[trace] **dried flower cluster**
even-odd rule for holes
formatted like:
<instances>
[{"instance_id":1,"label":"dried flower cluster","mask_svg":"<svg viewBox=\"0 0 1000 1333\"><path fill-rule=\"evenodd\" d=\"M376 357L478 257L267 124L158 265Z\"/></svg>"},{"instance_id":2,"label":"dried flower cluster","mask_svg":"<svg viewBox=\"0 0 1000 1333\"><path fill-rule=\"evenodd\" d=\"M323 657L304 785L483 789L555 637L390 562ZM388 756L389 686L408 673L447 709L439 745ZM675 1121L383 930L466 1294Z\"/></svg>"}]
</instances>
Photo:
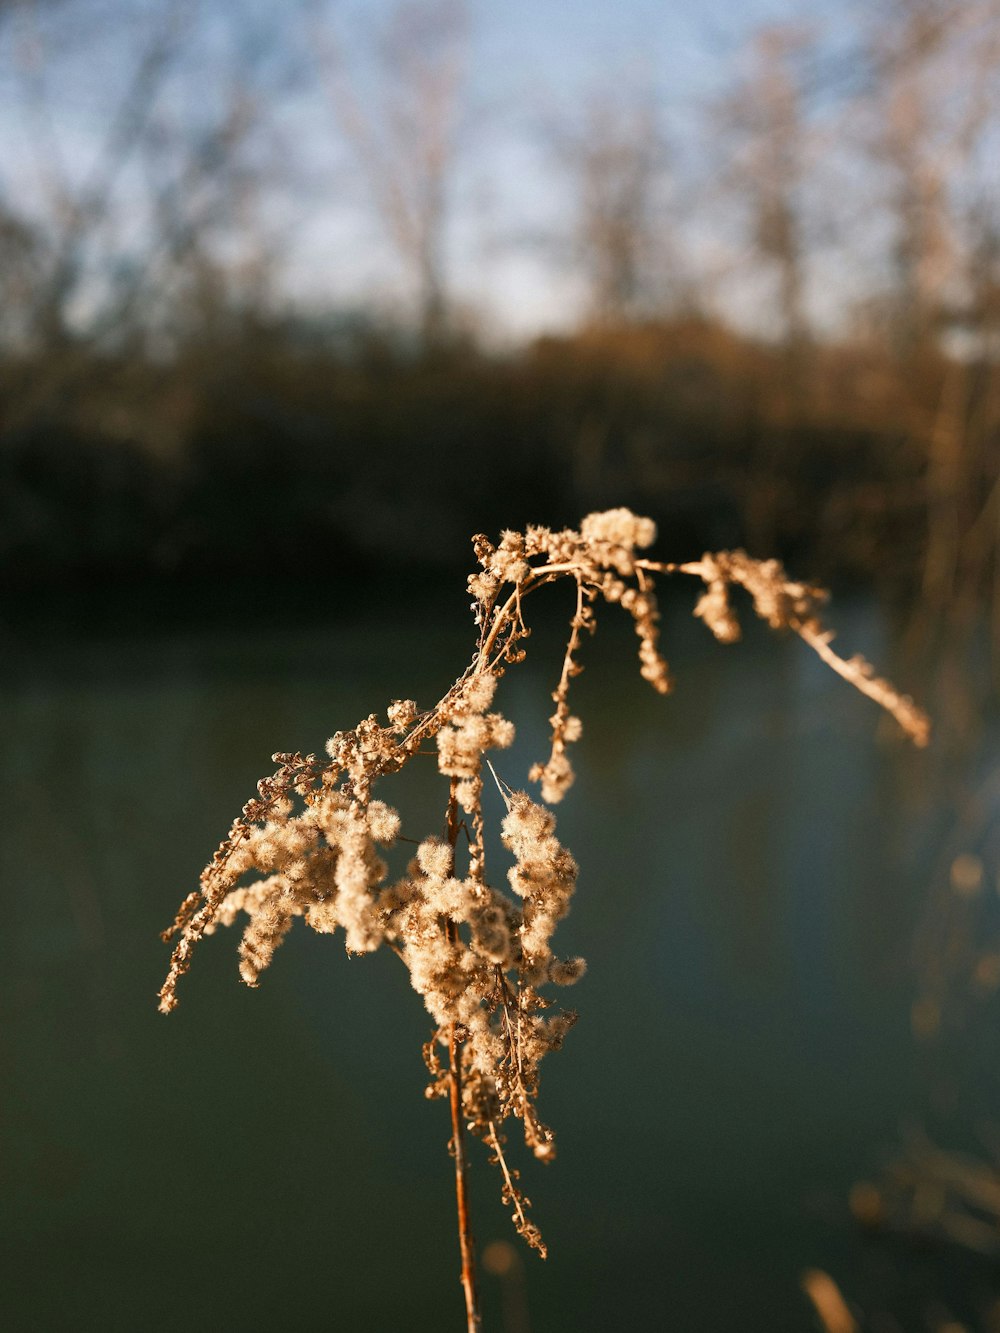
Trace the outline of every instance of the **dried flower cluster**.
<instances>
[{"instance_id":1,"label":"dried flower cluster","mask_svg":"<svg viewBox=\"0 0 1000 1333\"><path fill-rule=\"evenodd\" d=\"M463 1126L485 1141L503 1176L503 1195L524 1238L544 1254L544 1246L504 1150L504 1125L520 1120L527 1144L538 1158L549 1161L556 1151L553 1133L537 1115L538 1073L543 1056L560 1047L577 1014L551 1009L546 987L570 985L584 975L583 959L560 957L552 948L555 929L568 910L578 875L576 862L559 841L550 805L561 800L574 779L569 750L583 729L568 704L584 635L594 631L598 603L617 603L632 617L638 638L641 675L661 694L672 687L659 647L655 575L680 573L699 577L706 587L694 611L722 642L733 642L741 631L730 598L734 586L748 592L755 612L774 628L795 631L843 676L888 709L918 744L927 742L927 720L916 706L875 675L862 659L839 659L817 617L822 592L788 580L779 563L754 561L741 552L717 554L683 565L657 563L641 555L656 539L654 523L623 508L587 516L578 530L505 532L496 546L480 535L473 542L480 569L468 580L479 638L470 666L432 709L422 713L411 700L390 703L384 725L375 714L327 742L327 757L276 754L277 772L261 782L202 875L200 891L187 897L167 937L179 935L159 1004L165 1013L177 1004L176 988L199 938L244 916L239 973L254 987L297 915L319 932L343 931L347 951L361 955L387 944L402 960L435 1025L424 1054L431 1077L427 1095L453 1098L454 1151L458 1157ZM488 874L484 852L483 769L489 752L510 746L515 729L492 705L499 680L524 657L524 601L533 591L563 578L575 585L575 602L563 664L554 692L549 754L528 775L541 786L541 802L498 781L506 806L501 839L511 858L507 892ZM404 876L390 883L383 853L401 833L398 813L374 795L377 784L433 745L442 778L442 828L421 840Z\"/></svg>"}]
</instances>

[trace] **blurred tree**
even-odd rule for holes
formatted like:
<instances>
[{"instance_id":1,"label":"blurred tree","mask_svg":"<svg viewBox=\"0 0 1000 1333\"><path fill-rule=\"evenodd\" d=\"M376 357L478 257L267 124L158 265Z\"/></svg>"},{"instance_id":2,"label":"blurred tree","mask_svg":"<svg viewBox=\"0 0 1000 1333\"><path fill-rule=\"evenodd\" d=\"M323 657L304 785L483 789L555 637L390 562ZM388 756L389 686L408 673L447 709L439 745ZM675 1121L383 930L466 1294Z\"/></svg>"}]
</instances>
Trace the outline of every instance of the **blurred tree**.
<instances>
[{"instance_id":1,"label":"blurred tree","mask_svg":"<svg viewBox=\"0 0 1000 1333\"><path fill-rule=\"evenodd\" d=\"M31 333L32 322L30 312L34 298L33 294L40 281L43 259L41 252L41 239L31 224L14 211L0 204L0 346L13 347L24 347Z\"/></svg>"},{"instance_id":2,"label":"blurred tree","mask_svg":"<svg viewBox=\"0 0 1000 1333\"><path fill-rule=\"evenodd\" d=\"M1000 486L996 486L998 367L991 325L996 142L1000 104L1000 3L996 0L884 0L865 11L865 55L868 77L855 99L866 131L865 148L884 190L874 196L888 225L888 293L883 307L889 347L905 379L901 426L922 461L923 565L920 596L913 618L910 649L931 655L946 644L949 656L938 661L942 680L948 680L938 707L952 735L975 734L978 724L968 688L955 685L968 671L969 645L980 632L983 596L993 601L995 626L1000 626ZM995 629L996 665L1000 664L1000 630Z\"/></svg>"},{"instance_id":3,"label":"blurred tree","mask_svg":"<svg viewBox=\"0 0 1000 1333\"><path fill-rule=\"evenodd\" d=\"M232 12L230 27L214 25L190 0L173 0L162 7L106 5L102 0L67 0L55 6L20 4L0 31L0 84L24 132L24 148L0 169L0 196L24 201L17 211L3 210L2 233L4 313L0 323L5 433L10 436L59 405L61 412L79 389L92 395L110 366L175 349L199 321L214 320L244 299L258 307L270 255L256 226L255 198L268 165L261 149L265 82L273 76L273 62L252 48L246 14ZM113 414L128 413L119 382Z\"/></svg>"},{"instance_id":4,"label":"blurred tree","mask_svg":"<svg viewBox=\"0 0 1000 1333\"><path fill-rule=\"evenodd\" d=\"M314 28L334 111L366 180L378 219L404 268L416 298L418 331L424 350L439 346L451 333L451 313L447 266L447 237L457 153L460 112L468 38L468 11L464 0L400 0L372 35L367 60L353 60L320 11L314 11Z\"/></svg>"},{"instance_id":5,"label":"blurred tree","mask_svg":"<svg viewBox=\"0 0 1000 1333\"><path fill-rule=\"evenodd\" d=\"M571 182L573 255L588 288L591 317L599 323L616 324L662 312L672 268L673 240L664 196L669 158L667 143L654 97L649 89L620 87L592 92L573 119L565 118L548 131L556 159Z\"/></svg>"},{"instance_id":6,"label":"blurred tree","mask_svg":"<svg viewBox=\"0 0 1000 1333\"><path fill-rule=\"evenodd\" d=\"M715 109L715 121L728 158L722 181L728 193L734 194L748 225L754 258L777 275L777 309L783 341L793 363L811 336L806 305L806 271L809 257L806 243L802 196L810 161L810 134L806 119L801 72L802 61L811 55L816 41L813 31L797 24L768 25L753 33L744 72Z\"/></svg>"},{"instance_id":7,"label":"blurred tree","mask_svg":"<svg viewBox=\"0 0 1000 1333\"><path fill-rule=\"evenodd\" d=\"M35 5L20 5L14 12L14 23L7 35L13 78L20 91L20 108L31 142L31 162L40 183L30 224L35 230L41 261L31 290L26 292L22 321L32 341L52 351L74 340L79 324L80 289L88 286L91 316L100 299L95 288L113 277L97 255L104 249L120 179L150 123L151 112L176 51L182 19L181 5L175 2L162 10L143 38L141 47L128 62L131 71L123 84L116 79L115 102L96 136L88 165L70 164L52 107L53 93L80 52L62 41L64 25L81 17L64 4L47 11ZM24 193L21 182L7 180L7 193ZM94 37L92 33L89 54L93 57Z\"/></svg>"},{"instance_id":8,"label":"blurred tree","mask_svg":"<svg viewBox=\"0 0 1000 1333\"><path fill-rule=\"evenodd\" d=\"M891 322L899 350L908 354L925 347L942 332L948 310L960 297L963 262L959 218L969 199L974 177L996 151L994 136L1000 86L1000 4L993 0L884 0L866 11L866 40L870 79L860 95L868 114L867 149L887 188L885 197L891 228Z\"/></svg>"}]
</instances>

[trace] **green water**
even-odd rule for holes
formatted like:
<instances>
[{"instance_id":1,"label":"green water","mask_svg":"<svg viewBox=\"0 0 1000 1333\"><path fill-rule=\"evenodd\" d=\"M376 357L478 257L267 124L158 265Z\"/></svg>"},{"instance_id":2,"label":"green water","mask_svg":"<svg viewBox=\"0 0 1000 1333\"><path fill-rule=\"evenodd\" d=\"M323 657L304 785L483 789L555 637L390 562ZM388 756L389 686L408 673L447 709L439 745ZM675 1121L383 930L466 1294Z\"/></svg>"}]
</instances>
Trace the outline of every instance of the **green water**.
<instances>
[{"instance_id":1,"label":"green water","mask_svg":"<svg viewBox=\"0 0 1000 1333\"><path fill-rule=\"evenodd\" d=\"M392 955L348 960L338 942L296 929L256 992L238 984L234 934L206 940L169 1019L154 1011L168 951L156 937L277 749L319 749L327 735L401 695L432 702L466 661L470 647L462 604L451 614L412 606L400 617L352 614L336 629L104 632L14 640L3 675L3 966L0 975L0 1327L6 1330L451 1330L463 1327L445 1111L422 1097L423 1010ZM882 1257L853 1232L844 1200L852 1182L874 1168L927 1095L909 1032L909 944L927 883L916 851L926 813L902 793L918 788L927 757L878 738L876 710L822 668L800 644L757 634L726 650L672 610L667 637L680 687L663 701L638 680L629 632L601 628L579 684L579 782L560 811L560 833L583 867L574 913L561 929L562 950L586 954L590 971L572 997L582 1019L543 1077L542 1112L559 1133L559 1161L544 1170L512 1146L552 1255L545 1265L524 1253L533 1333L585 1330L810 1330L815 1324L797 1283L804 1267L826 1268L856 1300L871 1292ZM499 770L515 786L542 747L559 650L542 636L499 700L520 734ZM484 1155L472 1153L478 1240L514 1238ZM857 605L841 612L847 647L884 653L877 615ZM406 813L421 833L438 825L439 791L407 790ZM483 1277L488 1331L503 1333L500 1280Z\"/></svg>"}]
</instances>

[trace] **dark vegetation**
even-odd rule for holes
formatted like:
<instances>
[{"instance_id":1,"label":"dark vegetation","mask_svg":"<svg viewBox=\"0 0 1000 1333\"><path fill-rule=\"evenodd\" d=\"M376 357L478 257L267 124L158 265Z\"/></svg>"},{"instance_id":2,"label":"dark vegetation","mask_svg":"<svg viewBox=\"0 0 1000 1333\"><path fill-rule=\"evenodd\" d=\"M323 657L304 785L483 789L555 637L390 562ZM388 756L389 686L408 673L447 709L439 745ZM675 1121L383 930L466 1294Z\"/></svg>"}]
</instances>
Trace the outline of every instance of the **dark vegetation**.
<instances>
[{"instance_id":1,"label":"dark vegetation","mask_svg":"<svg viewBox=\"0 0 1000 1333\"><path fill-rule=\"evenodd\" d=\"M755 554L776 553L810 576L863 579L895 594L917 592L944 501L955 529L954 574L982 589L992 546L985 538L993 483L1000 470L1000 418L989 361L953 361L937 350L905 362L870 344L815 346L793 392L785 351L700 319L680 322L598 328L493 357L469 345L417 356L378 336L330 349L295 327L243 322L221 336L192 345L167 362L81 350L72 378L45 392L46 364L8 359L0 371L12 421L0 435L2 578L8 590L54 592L85 582L152 580L180 585L263 575L323 578L323 567L352 562L376 574L405 562L412 572L463 561L468 530L497 531L508 524L511 507L562 521L614 498L656 517L668 558L711 547L745 545ZM961 405L942 442L941 404L957 386ZM34 399L31 413L17 412L18 397Z\"/></svg>"}]
</instances>

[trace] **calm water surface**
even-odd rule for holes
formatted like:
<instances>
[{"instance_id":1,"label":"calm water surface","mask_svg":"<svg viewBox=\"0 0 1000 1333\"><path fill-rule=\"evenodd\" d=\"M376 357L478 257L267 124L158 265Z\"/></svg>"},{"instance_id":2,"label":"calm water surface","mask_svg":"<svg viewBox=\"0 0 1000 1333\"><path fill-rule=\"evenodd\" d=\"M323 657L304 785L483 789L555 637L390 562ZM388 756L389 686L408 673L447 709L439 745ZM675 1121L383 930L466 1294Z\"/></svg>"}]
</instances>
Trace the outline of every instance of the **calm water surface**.
<instances>
[{"instance_id":1,"label":"calm water surface","mask_svg":"<svg viewBox=\"0 0 1000 1333\"><path fill-rule=\"evenodd\" d=\"M154 1011L168 952L156 937L277 749L319 749L327 735L401 695L431 703L465 662L471 645L462 604L451 615L413 606L403 618L353 615L339 629L99 634L16 644L3 678L0 750L7 817L1 843L5 960L0 983L2 1107L0 1327L11 1330L448 1330L462 1327L445 1111L422 1097L423 1010L392 955L348 960L338 943L297 926L256 992L238 985L235 934L206 940L169 1020ZM560 930L563 951L585 953L591 969L572 997L582 1021L544 1073L542 1111L559 1132L559 1160L550 1170L524 1160L524 1181L552 1253L546 1265L524 1254L533 1333L591 1330L808 1330L815 1326L798 1284L803 1268L823 1267L860 1302L887 1280L889 1260L850 1227L846 1191L890 1153L908 1119L926 1114L928 1078L910 1038L910 940L927 884L923 857L934 818L919 797L929 758L895 745L871 706L822 668L802 645L753 632L741 646L721 649L677 607L668 614L668 645L680 684L662 701L638 680L629 631L602 626L579 684L579 781L560 812L560 834L583 866L574 913ZM497 767L513 786L542 748L559 644L541 634L498 702L519 725L518 746ZM473 1152L478 1240L513 1238L483 1154ZM839 608L845 646L885 658L878 615L858 605ZM440 825L440 792L429 778L402 791L404 814L417 835ZM488 1330L505 1330L499 1282L484 1277Z\"/></svg>"}]
</instances>

